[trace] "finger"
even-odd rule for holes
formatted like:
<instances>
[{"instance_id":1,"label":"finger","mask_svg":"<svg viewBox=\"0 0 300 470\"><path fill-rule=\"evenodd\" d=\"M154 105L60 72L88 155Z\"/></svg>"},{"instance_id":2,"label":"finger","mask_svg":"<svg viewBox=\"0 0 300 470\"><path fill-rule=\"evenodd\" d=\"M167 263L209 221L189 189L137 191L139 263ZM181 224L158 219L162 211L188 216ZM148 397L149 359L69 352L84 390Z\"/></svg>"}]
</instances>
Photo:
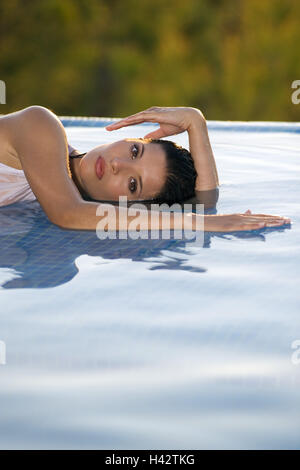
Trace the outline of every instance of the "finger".
<instances>
[{"instance_id":1,"label":"finger","mask_svg":"<svg viewBox=\"0 0 300 470\"><path fill-rule=\"evenodd\" d=\"M154 113L152 112L154 111L146 110L128 116L122 119L126 120L132 120L136 118L144 118L153 117Z\"/></svg>"},{"instance_id":2,"label":"finger","mask_svg":"<svg viewBox=\"0 0 300 470\"><path fill-rule=\"evenodd\" d=\"M257 230L265 227L265 223L261 222L259 222L248 224L243 225L243 230Z\"/></svg>"},{"instance_id":3,"label":"finger","mask_svg":"<svg viewBox=\"0 0 300 470\"><path fill-rule=\"evenodd\" d=\"M264 228L267 226L265 222L254 222L256 223L251 222L253 223L248 223L240 224L240 226L232 230L240 231L257 230ZM277 226L279 226L278 222L276 225ZM275 226L274 223L272 226ZM270 226L272 225L267 225Z\"/></svg>"},{"instance_id":4,"label":"finger","mask_svg":"<svg viewBox=\"0 0 300 470\"><path fill-rule=\"evenodd\" d=\"M118 122L110 125L105 128L108 130L113 130L132 125L135 125L140 124L146 122L157 122L154 118L150 117L150 116L146 118L142 116L138 116L134 117L131 117L125 118Z\"/></svg>"},{"instance_id":5,"label":"finger","mask_svg":"<svg viewBox=\"0 0 300 470\"><path fill-rule=\"evenodd\" d=\"M161 108L153 106L155 107L151 107L141 111L132 115L130 116L132 116L144 113L144 114L156 112L159 112L160 109Z\"/></svg>"},{"instance_id":6,"label":"finger","mask_svg":"<svg viewBox=\"0 0 300 470\"><path fill-rule=\"evenodd\" d=\"M137 113L135 113L126 117L125 119L133 118L137 116L145 115L147 112L146 110L142 111L141 111Z\"/></svg>"},{"instance_id":7,"label":"finger","mask_svg":"<svg viewBox=\"0 0 300 470\"><path fill-rule=\"evenodd\" d=\"M124 127L130 126L136 124L135 122L125 120L125 119L122 120L117 122L109 125L104 128L108 130L110 130L109 131L118 129Z\"/></svg>"},{"instance_id":8,"label":"finger","mask_svg":"<svg viewBox=\"0 0 300 470\"><path fill-rule=\"evenodd\" d=\"M285 225L286 224L288 224L291 223L284 220L282 221L267 221L265 222L265 226L269 227Z\"/></svg>"},{"instance_id":9,"label":"finger","mask_svg":"<svg viewBox=\"0 0 300 470\"><path fill-rule=\"evenodd\" d=\"M248 224L241 223L237 224L234 224L229 228L225 231L229 232L238 231L257 230L262 228L266 225L263 223L254 223Z\"/></svg>"},{"instance_id":10,"label":"finger","mask_svg":"<svg viewBox=\"0 0 300 470\"><path fill-rule=\"evenodd\" d=\"M262 222L264 221L268 222L277 221L290 221L290 219L282 217L257 217L253 215L249 215L251 216L244 216L245 220L247 217L247 220L252 221Z\"/></svg>"},{"instance_id":11,"label":"finger","mask_svg":"<svg viewBox=\"0 0 300 470\"><path fill-rule=\"evenodd\" d=\"M140 112L122 119L105 127L105 129L109 130L114 130L131 125L135 124L139 124L145 122L157 122L157 120L153 112L145 111L141 111L143 112Z\"/></svg>"},{"instance_id":12,"label":"finger","mask_svg":"<svg viewBox=\"0 0 300 470\"><path fill-rule=\"evenodd\" d=\"M123 119L118 121L117 121L106 126L105 125L105 129L110 129L108 130L113 129L119 127L121 124L122 126L124 121Z\"/></svg>"},{"instance_id":13,"label":"finger","mask_svg":"<svg viewBox=\"0 0 300 470\"><path fill-rule=\"evenodd\" d=\"M130 125L132 124L117 123L119 124L115 124L111 125L105 127L106 130L111 131L119 129L123 127L125 127Z\"/></svg>"},{"instance_id":14,"label":"finger","mask_svg":"<svg viewBox=\"0 0 300 470\"><path fill-rule=\"evenodd\" d=\"M278 222L287 223L291 223L291 220L289 218L279 217L264 217L260 219L263 220L267 223L274 223Z\"/></svg>"},{"instance_id":15,"label":"finger","mask_svg":"<svg viewBox=\"0 0 300 470\"><path fill-rule=\"evenodd\" d=\"M283 219L281 218L287 219L287 217L283 216L266 214L255 214L257 213L251 215L257 217L272 218L276 218Z\"/></svg>"},{"instance_id":16,"label":"finger","mask_svg":"<svg viewBox=\"0 0 300 470\"><path fill-rule=\"evenodd\" d=\"M106 125L106 129L108 127L113 127L117 126L121 123L125 123L128 122L129 119L135 116L137 116L137 114L135 115L131 115L116 121L112 123L107 126Z\"/></svg>"},{"instance_id":17,"label":"finger","mask_svg":"<svg viewBox=\"0 0 300 470\"><path fill-rule=\"evenodd\" d=\"M257 222L253 222L244 224L245 229L247 229L251 230L257 228L257 229L265 227L275 227L284 225L287 223L283 220L271 221Z\"/></svg>"},{"instance_id":18,"label":"finger","mask_svg":"<svg viewBox=\"0 0 300 470\"><path fill-rule=\"evenodd\" d=\"M289 222L292 220L288 218L287 217L275 215L261 214L252 214L251 212L250 216L258 220L261 219L270 220L268 221L275 220L284 220L288 222ZM246 212L245 214L240 214L244 217L249 217Z\"/></svg>"},{"instance_id":19,"label":"finger","mask_svg":"<svg viewBox=\"0 0 300 470\"><path fill-rule=\"evenodd\" d=\"M159 139L165 135L163 131L160 129L157 130L152 132L151 132L144 136L144 138Z\"/></svg>"},{"instance_id":20,"label":"finger","mask_svg":"<svg viewBox=\"0 0 300 470\"><path fill-rule=\"evenodd\" d=\"M131 122L129 123L135 122L133 123L152 122L158 122L158 119L152 114L139 114L141 115L131 116L123 120L126 122Z\"/></svg>"}]
</instances>

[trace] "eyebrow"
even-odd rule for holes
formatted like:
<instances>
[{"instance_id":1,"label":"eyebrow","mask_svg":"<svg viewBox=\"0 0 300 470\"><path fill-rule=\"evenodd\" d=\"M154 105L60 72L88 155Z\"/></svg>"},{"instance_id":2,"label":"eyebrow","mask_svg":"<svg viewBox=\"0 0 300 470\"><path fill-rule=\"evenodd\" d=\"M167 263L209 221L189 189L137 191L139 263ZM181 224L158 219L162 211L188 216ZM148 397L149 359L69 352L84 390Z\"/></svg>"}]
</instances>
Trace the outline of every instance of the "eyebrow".
<instances>
[{"instance_id":1,"label":"eyebrow","mask_svg":"<svg viewBox=\"0 0 300 470\"><path fill-rule=\"evenodd\" d=\"M139 177L139 179L140 189L141 187L139 195L139 198L141 194L143 189L143 185L142 180L140 175ZM142 158L144 151L144 145L145 144L141 143L142 150L141 151L140 158Z\"/></svg>"}]
</instances>

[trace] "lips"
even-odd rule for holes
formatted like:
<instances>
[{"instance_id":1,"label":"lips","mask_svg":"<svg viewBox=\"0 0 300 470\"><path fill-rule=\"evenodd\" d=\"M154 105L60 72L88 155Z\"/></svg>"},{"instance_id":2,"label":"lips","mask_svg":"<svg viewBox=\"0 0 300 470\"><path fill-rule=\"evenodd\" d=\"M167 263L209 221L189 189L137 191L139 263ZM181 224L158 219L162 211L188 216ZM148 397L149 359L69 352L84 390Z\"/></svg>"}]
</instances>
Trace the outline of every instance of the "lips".
<instances>
[{"instance_id":1,"label":"lips","mask_svg":"<svg viewBox=\"0 0 300 470\"><path fill-rule=\"evenodd\" d=\"M100 179L102 178L105 171L105 160L100 156L97 160L95 165L95 169L97 177Z\"/></svg>"}]
</instances>

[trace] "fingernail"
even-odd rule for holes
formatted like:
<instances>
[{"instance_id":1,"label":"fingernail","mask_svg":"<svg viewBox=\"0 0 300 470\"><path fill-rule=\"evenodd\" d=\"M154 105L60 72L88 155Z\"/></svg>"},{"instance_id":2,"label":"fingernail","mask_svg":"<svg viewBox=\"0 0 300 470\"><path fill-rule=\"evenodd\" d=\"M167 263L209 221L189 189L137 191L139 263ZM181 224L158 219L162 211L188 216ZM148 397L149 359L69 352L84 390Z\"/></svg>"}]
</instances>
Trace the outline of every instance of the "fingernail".
<instances>
[{"instance_id":1,"label":"fingernail","mask_svg":"<svg viewBox=\"0 0 300 470\"><path fill-rule=\"evenodd\" d=\"M286 222L282 221L279 221L275 222L271 222L267 223L267 226L273 226L282 225Z\"/></svg>"}]
</instances>

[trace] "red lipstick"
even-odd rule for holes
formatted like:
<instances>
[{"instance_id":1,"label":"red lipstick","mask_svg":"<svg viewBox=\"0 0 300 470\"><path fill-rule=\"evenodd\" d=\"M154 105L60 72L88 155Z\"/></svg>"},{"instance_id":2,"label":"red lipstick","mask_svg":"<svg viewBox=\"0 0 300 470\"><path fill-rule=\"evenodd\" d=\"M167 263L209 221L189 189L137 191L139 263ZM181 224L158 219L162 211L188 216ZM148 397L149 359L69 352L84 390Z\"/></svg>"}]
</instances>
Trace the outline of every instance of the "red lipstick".
<instances>
[{"instance_id":1,"label":"red lipstick","mask_svg":"<svg viewBox=\"0 0 300 470\"><path fill-rule=\"evenodd\" d=\"M95 167L96 174L99 179L101 179L102 178L105 171L105 159L104 161L103 157L99 156L96 162Z\"/></svg>"}]
</instances>

